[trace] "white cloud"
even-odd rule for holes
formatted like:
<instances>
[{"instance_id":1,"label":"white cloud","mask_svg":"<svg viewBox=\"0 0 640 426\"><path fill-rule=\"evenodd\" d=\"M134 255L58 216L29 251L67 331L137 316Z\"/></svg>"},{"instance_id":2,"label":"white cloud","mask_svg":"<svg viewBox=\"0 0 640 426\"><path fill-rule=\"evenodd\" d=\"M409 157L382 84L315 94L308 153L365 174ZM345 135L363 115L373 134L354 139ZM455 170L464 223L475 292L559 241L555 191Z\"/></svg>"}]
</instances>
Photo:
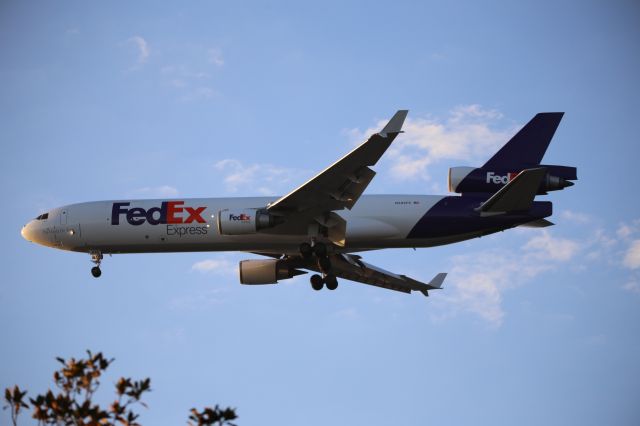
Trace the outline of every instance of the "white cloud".
<instances>
[{"instance_id":1,"label":"white cloud","mask_svg":"<svg viewBox=\"0 0 640 426\"><path fill-rule=\"evenodd\" d=\"M454 266L450 270L450 275L447 285L447 293L443 297L449 315L462 311L474 313L494 327L500 326L505 315L502 305L502 293L506 290L523 284L546 270L550 269L550 266L540 262L533 262L529 260L527 255L522 253L515 253L501 249L453 257L452 262Z\"/></svg>"},{"instance_id":2,"label":"white cloud","mask_svg":"<svg viewBox=\"0 0 640 426\"><path fill-rule=\"evenodd\" d=\"M417 148L424 158L428 158L432 162L447 159L466 160L470 161L485 156L507 140L512 132L494 131L490 127L496 119L500 118L501 114L492 110L484 110L476 105L458 107L451 111L449 119L440 121L431 119L415 118L409 120L404 128L405 132L397 147L400 152L409 148Z\"/></svg>"},{"instance_id":3,"label":"white cloud","mask_svg":"<svg viewBox=\"0 0 640 426\"><path fill-rule=\"evenodd\" d=\"M196 311L205 309L225 303L227 295L229 291L229 287L225 286L217 288L196 289L187 294L172 299L169 303L170 308L176 310ZM194 263L191 267L191 271L195 271L206 275L211 276L228 281L229 286L237 284L237 263L223 257L205 259Z\"/></svg>"},{"instance_id":4,"label":"white cloud","mask_svg":"<svg viewBox=\"0 0 640 426\"><path fill-rule=\"evenodd\" d=\"M621 239L626 240L636 233L637 233L640 228L640 219L636 219L628 223L621 223L616 231L616 235Z\"/></svg>"},{"instance_id":5,"label":"white cloud","mask_svg":"<svg viewBox=\"0 0 640 426\"><path fill-rule=\"evenodd\" d=\"M569 210L564 210L559 214L562 218L567 220L576 224L585 224L591 222L591 218L588 214L573 211Z\"/></svg>"},{"instance_id":6,"label":"white cloud","mask_svg":"<svg viewBox=\"0 0 640 426\"><path fill-rule=\"evenodd\" d=\"M161 185L163 186L151 187L144 187L137 189L133 191L133 195L137 196L148 197L170 198L179 196L179 191L175 187L167 185Z\"/></svg>"},{"instance_id":7,"label":"white cloud","mask_svg":"<svg viewBox=\"0 0 640 426\"><path fill-rule=\"evenodd\" d=\"M223 274L231 275L237 273L237 264L234 263L226 259L207 259L194 263L191 268L192 270L204 273Z\"/></svg>"},{"instance_id":8,"label":"white cloud","mask_svg":"<svg viewBox=\"0 0 640 426\"><path fill-rule=\"evenodd\" d=\"M427 180L431 179L427 171L427 167L432 163L432 159L428 157L416 157L408 155L396 154L393 159L393 163L391 167L391 175L397 178L408 179L418 177Z\"/></svg>"},{"instance_id":9,"label":"white cloud","mask_svg":"<svg viewBox=\"0 0 640 426\"><path fill-rule=\"evenodd\" d=\"M404 133L392 146L389 150L387 158L391 163L391 175L400 179L410 179L419 178L428 180L429 176L427 172L428 166L442 160L455 160L467 162L479 162L484 160L515 133L516 128L497 130L493 128L502 117L500 112L490 109L485 109L479 105L465 105L454 108L446 119L408 117L403 127ZM378 131L386 124L386 120L381 120L377 125L362 132L356 129L346 131L352 137L361 140Z\"/></svg>"},{"instance_id":10,"label":"white cloud","mask_svg":"<svg viewBox=\"0 0 640 426\"><path fill-rule=\"evenodd\" d=\"M207 57L209 62L219 67L221 67L225 64L223 57L221 49L217 48L212 48L207 51Z\"/></svg>"},{"instance_id":11,"label":"white cloud","mask_svg":"<svg viewBox=\"0 0 640 426\"><path fill-rule=\"evenodd\" d=\"M634 220L631 226L622 224L617 230L615 234L625 239L613 239L614 233L601 229L592 229L590 234L578 239L555 236L550 230L522 230L515 235L526 235L534 231L535 236L529 236L519 249L514 250L498 249L468 254L451 258L450 275L446 282L447 290L437 297L442 302L440 318L453 316L460 312L469 312L477 315L491 325L497 327L502 324L505 314L502 303L505 291L528 283L542 274L571 266L572 271L582 273L595 265L618 268L625 267L635 271L640 269L640 238L630 241L628 237L636 232L638 220ZM627 291L640 294L640 281L637 276L630 276L621 288ZM625 249L621 250L623 244L627 245ZM585 221L584 226L589 226Z\"/></svg>"},{"instance_id":12,"label":"white cloud","mask_svg":"<svg viewBox=\"0 0 640 426\"><path fill-rule=\"evenodd\" d=\"M532 238L525 244L524 249L529 251L535 258L544 259L559 261L570 261L580 248L579 244L573 240L553 237L549 231L544 230L541 235Z\"/></svg>"},{"instance_id":13,"label":"white cloud","mask_svg":"<svg viewBox=\"0 0 640 426\"><path fill-rule=\"evenodd\" d=\"M460 312L469 312L475 314L492 326L497 327L502 324L505 314L502 304L504 292L527 283L541 274L555 269L575 256L580 248L579 243L570 239L554 237L546 231L541 235L533 236L518 250L497 249L452 257L450 272L447 282L447 291L440 297L443 301L444 316L450 316Z\"/></svg>"},{"instance_id":14,"label":"white cloud","mask_svg":"<svg viewBox=\"0 0 640 426\"><path fill-rule=\"evenodd\" d=\"M448 294L443 296L443 300L448 304L447 308L453 308L452 314L460 310L473 313L494 326L498 326L503 322L504 312L501 305L502 299L501 290L509 282L507 271L493 264L493 268L482 268L471 262L481 260L476 257L472 260L469 256L458 256L454 261L457 265L451 269L447 286ZM502 263L498 258L494 258L497 262Z\"/></svg>"},{"instance_id":15,"label":"white cloud","mask_svg":"<svg viewBox=\"0 0 640 426\"><path fill-rule=\"evenodd\" d=\"M640 268L640 240L635 240L631 242L631 243L625 255L623 262L624 266L631 269L636 269Z\"/></svg>"},{"instance_id":16,"label":"white cloud","mask_svg":"<svg viewBox=\"0 0 640 426\"><path fill-rule=\"evenodd\" d=\"M138 66L142 65L147 62L150 55L150 50L149 46L147 42L143 37L137 35L128 39L127 42L134 45L137 49L138 53L137 60L137 64Z\"/></svg>"},{"instance_id":17,"label":"white cloud","mask_svg":"<svg viewBox=\"0 0 640 426\"><path fill-rule=\"evenodd\" d=\"M215 163L214 168L225 176L223 180L226 186L227 191L232 192L236 192L240 190L247 191L253 191L263 195L275 195L276 192L288 192L303 182L304 171L298 169L279 167L269 164L253 164L245 165L241 161L233 159L225 159Z\"/></svg>"},{"instance_id":18,"label":"white cloud","mask_svg":"<svg viewBox=\"0 0 640 426\"><path fill-rule=\"evenodd\" d=\"M623 285L623 289L633 293L640 294L640 284L636 281L629 281Z\"/></svg>"},{"instance_id":19,"label":"white cloud","mask_svg":"<svg viewBox=\"0 0 640 426\"><path fill-rule=\"evenodd\" d=\"M624 239L625 239L631 236L634 231L629 225L622 223L624 224L620 224L619 228L617 229L616 234L619 238Z\"/></svg>"},{"instance_id":20,"label":"white cloud","mask_svg":"<svg viewBox=\"0 0 640 426\"><path fill-rule=\"evenodd\" d=\"M456 122L465 122L469 120L469 118L474 118L486 120L494 120L503 118L503 114L496 110L490 109L484 109L481 105L475 104L465 105L459 106L455 108L451 111L451 121Z\"/></svg>"},{"instance_id":21,"label":"white cloud","mask_svg":"<svg viewBox=\"0 0 640 426\"><path fill-rule=\"evenodd\" d=\"M591 236L584 245L594 246L597 249L604 249L602 250L610 249L618 243L618 241L610 235L611 234L603 229L599 228L593 231Z\"/></svg>"}]
</instances>

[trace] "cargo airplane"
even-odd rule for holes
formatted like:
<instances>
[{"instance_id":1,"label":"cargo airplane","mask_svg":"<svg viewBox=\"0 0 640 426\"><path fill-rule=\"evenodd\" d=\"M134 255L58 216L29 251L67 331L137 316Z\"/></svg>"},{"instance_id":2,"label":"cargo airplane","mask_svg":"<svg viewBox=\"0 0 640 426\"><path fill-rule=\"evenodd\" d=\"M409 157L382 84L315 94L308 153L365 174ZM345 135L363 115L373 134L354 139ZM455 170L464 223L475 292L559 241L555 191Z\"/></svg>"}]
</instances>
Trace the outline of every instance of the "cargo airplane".
<instances>
[{"instance_id":1,"label":"cargo airplane","mask_svg":"<svg viewBox=\"0 0 640 426\"><path fill-rule=\"evenodd\" d=\"M312 270L310 280L313 290L336 289L340 278L406 293L418 291L428 297L429 290L441 289L446 273L439 273L428 283L385 270L365 262L359 253L376 249L430 247L463 241L519 226L544 227L551 225L552 202L534 201L535 197L573 185L578 173L574 167L540 164L564 113L539 113L481 167L455 167L449 169L449 190L457 195L362 195L375 175L373 167L400 133L408 111L399 109L382 130L302 185L282 197L127 200L98 201L67 205L43 213L22 228L22 237L45 246L90 254L94 267L90 270L95 278L101 275L100 265L104 254L169 252L238 251L254 253L265 258L240 261L239 278L242 284L274 284Z\"/></svg>"}]
</instances>

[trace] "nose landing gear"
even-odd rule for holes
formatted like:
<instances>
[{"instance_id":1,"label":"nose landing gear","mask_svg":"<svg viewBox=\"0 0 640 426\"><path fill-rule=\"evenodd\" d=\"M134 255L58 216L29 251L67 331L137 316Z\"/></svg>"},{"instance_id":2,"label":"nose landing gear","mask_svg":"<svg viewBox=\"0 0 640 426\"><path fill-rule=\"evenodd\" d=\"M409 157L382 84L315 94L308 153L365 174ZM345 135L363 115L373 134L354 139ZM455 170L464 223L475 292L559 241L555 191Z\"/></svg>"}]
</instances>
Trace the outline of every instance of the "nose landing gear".
<instances>
[{"instance_id":1,"label":"nose landing gear","mask_svg":"<svg viewBox=\"0 0 640 426\"><path fill-rule=\"evenodd\" d=\"M93 277L97 278L101 276L101 272L100 265L103 258L103 256L101 252L97 250L93 250L88 253L91 255L91 260L96 266L92 267L91 269L91 273Z\"/></svg>"}]
</instances>

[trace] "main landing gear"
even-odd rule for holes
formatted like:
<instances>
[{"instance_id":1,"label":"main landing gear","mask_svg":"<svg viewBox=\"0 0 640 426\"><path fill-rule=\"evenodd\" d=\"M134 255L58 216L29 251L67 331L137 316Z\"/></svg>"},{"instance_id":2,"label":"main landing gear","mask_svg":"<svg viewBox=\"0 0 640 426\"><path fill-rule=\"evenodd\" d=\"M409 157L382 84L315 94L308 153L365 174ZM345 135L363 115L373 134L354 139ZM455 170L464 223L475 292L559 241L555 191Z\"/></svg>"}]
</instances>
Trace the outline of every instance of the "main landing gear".
<instances>
[{"instance_id":1,"label":"main landing gear","mask_svg":"<svg viewBox=\"0 0 640 426\"><path fill-rule=\"evenodd\" d=\"M318 274L313 274L310 278L311 285L313 289L317 291L321 290L325 285L328 290L335 290L338 286L338 282L335 276L331 275L326 275L323 277Z\"/></svg>"},{"instance_id":2,"label":"main landing gear","mask_svg":"<svg viewBox=\"0 0 640 426\"><path fill-rule=\"evenodd\" d=\"M323 275L315 274L310 277L310 282L313 289L317 291L321 290L325 285L328 290L335 290L338 286L338 282L335 276L331 272L331 262L327 253L328 253L326 245L322 243L315 243L312 245L308 243L302 243L300 246L300 252L303 258L309 260L314 256L316 257L318 266Z\"/></svg>"},{"instance_id":3,"label":"main landing gear","mask_svg":"<svg viewBox=\"0 0 640 426\"><path fill-rule=\"evenodd\" d=\"M96 266L92 267L91 269L91 273L93 277L97 278L101 276L101 272L100 265L103 258L103 256L101 252L97 250L96 250L88 252L91 256L91 260Z\"/></svg>"}]
</instances>

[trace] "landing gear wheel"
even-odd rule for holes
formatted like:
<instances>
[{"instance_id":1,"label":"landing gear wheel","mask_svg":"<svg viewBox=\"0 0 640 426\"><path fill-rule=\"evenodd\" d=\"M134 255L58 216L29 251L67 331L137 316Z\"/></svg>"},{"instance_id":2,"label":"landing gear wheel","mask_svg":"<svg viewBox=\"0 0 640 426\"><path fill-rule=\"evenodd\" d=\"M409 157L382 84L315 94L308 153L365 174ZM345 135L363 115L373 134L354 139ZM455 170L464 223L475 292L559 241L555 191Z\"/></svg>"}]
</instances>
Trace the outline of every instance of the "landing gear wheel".
<instances>
[{"instance_id":1,"label":"landing gear wheel","mask_svg":"<svg viewBox=\"0 0 640 426\"><path fill-rule=\"evenodd\" d=\"M338 285L338 282L335 276L327 276L324 281L325 281L326 288L329 290L333 290L337 289Z\"/></svg>"},{"instance_id":2,"label":"landing gear wheel","mask_svg":"<svg viewBox=\"0 0 640 426\"><path fill-rule=\"evenodd\" d=\"M308 243L304 243L300 244L299 250L303 258L307 259L310 258L313 253L313 249L311 245Z\"/></svg>"},{"instance_id":3,"label":"landing gear wheel","mask_svg":"<svg viewBox=\"0 0 640 426\"><path fill-rule=\"evenodd\" d=\"M324 282L321 276L317 274L313 274L310 278L311 285L314 290L318 291L322 289L324 284Z\"/></svg>"},{"instance_id":4,"label":"landing gear wheel","mask_svg":"<svg viewBox=\"0 0 640 426\"><path fill-rule=\"evenodd\" d=\"M99 266L103 258L101 251L97 250L90 250L89 253L91 257L91 261L97 265L95 266Z\"/></svg>"},{"instance_id":5,"label":"landing gear wheel","mask_svg":"<svg viewBox=\"0 0 640 426\"><path fill-rule=\"evenodd\" d=\"M90 250L89 253L91 257L91 260L95 265L91 270L93 277L97 278L101 276L101 272L100 267L101 261L103 258L101 251L97 250Z\"/></svg>"}]
</instances>

